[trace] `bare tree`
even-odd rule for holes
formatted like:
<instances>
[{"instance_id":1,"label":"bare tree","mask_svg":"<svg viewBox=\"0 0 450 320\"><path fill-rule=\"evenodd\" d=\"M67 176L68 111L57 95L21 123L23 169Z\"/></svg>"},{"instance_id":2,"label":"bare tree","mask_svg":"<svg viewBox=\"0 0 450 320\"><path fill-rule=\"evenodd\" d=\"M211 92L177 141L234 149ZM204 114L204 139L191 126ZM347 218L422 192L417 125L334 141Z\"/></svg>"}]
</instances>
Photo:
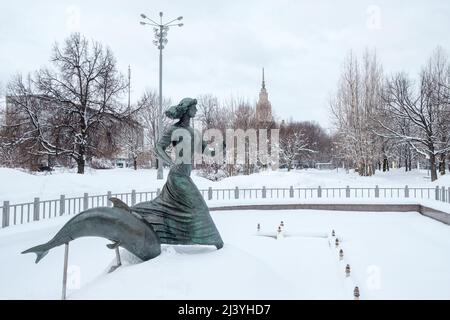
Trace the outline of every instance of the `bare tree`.
<instances>
[{"instance_id":1,"label":"bare tree","mask_svg":"<svg viewBox=\"0 0 450 320\"><path fill-rule=\"evenodd\" d=\"M293 122L289 122L280 126L280 160L281 164L286 166L289 172L293 167L294 163L299 160L301 156L310 153L314 153L317 151L310 148L313 143L309 142L306 136L301 127L300 123Z\"/></svg>"},{"instance_id":2,"label":"bare tree","mask_svg":"<svg viewBox=\"0 0 450 320\"><path fill-rule=\"evenodd\" d=\"M204 129L214 128L214 125L216 122L217 115L219 111L219 105L217 97L210 94L205 94L197 97L197 102L198 100L197 106L198 110L197 117L202 123Z\"/></svg>"},{"instance_id":3,"label":"bare tree","mask_svg":"<svg viewBox=\"0 0 450 320\"><path fill-rule=\"evenodd\" d=\"M382 69L379 63L375 52L370 53L367 49L362 60L362 65L360 65L357 59L351 52L345 61L336 96L331 100L330 105L339 138L336 141L337 147L344 156L346 164L356 166L357 170L360 175L367 176L373 175L375 172L377 154L379 149L379 141L376 134L373 131L373 120L376 109L380 102L380 93L382 85Z\"/></svg>"},{"instance_id":4,"label":"bare tree","mask_svg":"<svg viewBox=\"0 0 450 320\"><path fill-rule=\"evenodd\" d=\"M118 100L126 88L127 84L117 70L116 61L111 50L94 41L90 42L78 33L74 33L65 40L63 48L58 44L54 44L51 60L53 68L46 68L39 70L31 80L29 85L25 84L22 77L17 77L8 85L8 94L14 106L26 114L33 129L27 136L33 137L40 147L38 154L57 156L65 155L75 160L80 174L84 173L86 158L95 152L96 147L95 142L100 129L107 131L112 119L120 120L125 117ZM46 107L51 108L50 112L44 111Z\"/></svg>"},{"instance_id":5,"label":"bare tree","mask_svg":"<svg viewBox=\"0 0 450 320\"><path fill-rule=\"evenodd\" d=\"M299 160L303 162L309 162L308 165L310 167L314 167L317 162L330 162L332 159L332 142L331 138L327 132L317 123L313 121L302 121L300 122L295 122L298 129L304 136L304 140L308 142L308 147L315 150L315 152L304 152L299 156Z\"/></svg>"},{"instance_id":6,"label":"bare tree","mask_svg":"<svg viewBox=\"0 0 450 320\"><path fill-rule=\"evenodd\" d=\"M150 146L154 149L156 145L158 137L158 119L159 115L158 111L159 101L158 94L153 90L146 90L138 102L138 107L139 111L137 115L137 121L143 126L144 132L144 140L146 145ZM163 114L167 110L170 105L170 99L163 99ZM170 124L170 120L167 117L163 116L163 131ZM150 156L152 163L156 164L157 159L152 152Z\"/></svg>"},{"instance_id":7,"label":"bare tree","mask_svg":"<svg viewBox=\"0 0 450 320\"><path fill-rule=\"evenodd\" d=\"M250 129L255 129L256 125L255 110L250 104L249 102L242 98L238 99L239 100L232 101L232 110L234 110L233 114L232 127L235 129L241 129L245 132ZM244 162L242 170L244 175L248 175L256 171L256 165L251 163L250 158L251 156L250 137L245 137L245 145ZM239 165L233 169L239 171ZM234 151L237 152L237 149Z\"/></svg>"},{"instance_id":8,"label":"bare tree","mask_svg":"<svg viewBox=\"0 0 450 320\"><path fill-rule=\"evenodd\" d=\"M137 170L138 164L138 158L144 151L144 128L139 122L139 115L136 113L130 113L125 121L123 121L123 127L119 134L122 136L121 143L122 141L122 146L121 151L127 153L127 157L132 160L134 170Z\"/></svg>"},{"instance_id":9,"label":"bare tree","mask_svg":"<svg viewBox=\"0 0 450 320\"><path fill-rule=\"evenodd\" d=\"M437 49L421 72L417 89L411 81L403 72L392 77L387 86L384 99L388 105L390 116L396 119L396 123L411 123L415 129L411 132L405 131L402 126L393 127L380 120L380 123L387 132L385 136L393 138L398 141L408 143L415 151L428 159L430 167L432 181L437 180L436 161L439 157L441 164L441 173L445 173L445 158L450 148L448 115L449 117L448 84L446 75L448 71L448 63L441 50Z\"/></svg>"}]
</instances>

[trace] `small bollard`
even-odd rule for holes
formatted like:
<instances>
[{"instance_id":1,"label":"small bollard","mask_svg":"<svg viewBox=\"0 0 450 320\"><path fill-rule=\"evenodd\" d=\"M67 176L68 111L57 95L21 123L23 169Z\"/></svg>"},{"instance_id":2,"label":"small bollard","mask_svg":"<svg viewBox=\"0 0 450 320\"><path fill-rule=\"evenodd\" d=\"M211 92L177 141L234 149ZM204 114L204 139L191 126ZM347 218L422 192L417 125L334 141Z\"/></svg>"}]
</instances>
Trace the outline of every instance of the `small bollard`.
<instances>
[{"instance_id":1,"label":"small bollard","mask_svg":"<svg viewBox=\"0 0 450 320\"><path fill-rule=\"evenodd\" d=\"M347 264L345 270L346 277L350 277L350 273L351 271L350 266L351 265Z\"/></svg>"},{"instance_id":2,"label":"small bollard","mask_svg":"<svg viewBox=\"0 0 450 320\"><path fill-rule=\"evenodd\" d=\"M333 238L334 236L335 238L335 230L333 229L331 234Z\"/></svg>"},{"instance_id":3,"label":"small bollard","mask_svg":"<svg viewBox=\"0 0 450 320\"><path fill-rule=\"evenodd\" d=\"M335 247L338 248L339 246L339 240L340 239L336 238L335 243Z\"/></svg>"},{"instance_id":4,"label":"small bollard","mask_svg":"<svg viewBox=\"0 0 450 320\"><path fill-rule=\"evenodd\" d=\"M360 294L359 288L357 285L354 289L354 293L353 291L354 296L354 300L359 300Z\"/></svg>"},{"instance_id":5,"label":"small bollard","mask_svg":"<svg viewBox=\"0 0 450 320\"><path fill-rule=\"evenodd\" d=\"M276 238L279 239L283 238L283 236L281 226L278 226L278 228Z\"/></svg>"},{"instance_id":6,"label":"small bollard","mask_svg":"<svg viewBox=\"0 0 450 320\"><path fill-rule=\"evenodd\" d=\"M339 254L339 260L342 261L344 256L344 253L342 249L340 249Z\"/></svg>"}]
</instances>

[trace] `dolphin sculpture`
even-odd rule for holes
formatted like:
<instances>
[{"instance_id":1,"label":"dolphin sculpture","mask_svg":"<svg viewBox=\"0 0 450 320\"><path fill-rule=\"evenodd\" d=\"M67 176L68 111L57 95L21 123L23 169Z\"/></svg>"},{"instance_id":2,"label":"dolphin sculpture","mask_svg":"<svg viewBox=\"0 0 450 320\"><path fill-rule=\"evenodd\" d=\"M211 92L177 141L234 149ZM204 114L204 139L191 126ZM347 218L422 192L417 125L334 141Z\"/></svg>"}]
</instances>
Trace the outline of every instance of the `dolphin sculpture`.
<instances>
[{"instance_id":1,"label":"dolphin sculpture","mask_svg":"<svg viewBox=\"0 0 450 320\"><path fill-rule=\"evenodd\" d=\"M157 256L161 253L161 243L152 226L138 215L132 212L127 205L117 198L109 198L115 207L100 207L86 210L69 220L49 242L36 246L22 252L22 254L27 253L34 253L37 255L35 263L38 263L51 249L64 244L81 237L102 237L114 242L107 245L109 249L114 249L120 246L126 249L145 262Z\"/></svg>"}]
</instances>

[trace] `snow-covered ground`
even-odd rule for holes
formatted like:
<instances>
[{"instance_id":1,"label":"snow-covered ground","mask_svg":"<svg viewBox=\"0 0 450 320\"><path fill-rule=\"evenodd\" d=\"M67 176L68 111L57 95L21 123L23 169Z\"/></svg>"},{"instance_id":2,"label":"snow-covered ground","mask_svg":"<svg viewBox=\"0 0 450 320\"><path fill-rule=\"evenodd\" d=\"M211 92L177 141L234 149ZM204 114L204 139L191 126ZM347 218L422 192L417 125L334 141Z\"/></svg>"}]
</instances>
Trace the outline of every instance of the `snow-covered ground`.
<instances>
[{"instance_id":1,"label":"snow-covered ground","mask_svg":"<svg viewBox=\"0 0 450 320\"><path fill-rule=\"evenodd\" d=\"M0 168L0 204L7 199L11 204L15 203L32 202L35 196L43 200L58 199L60 195L64 194L68 197L82 196L86 191L91 195L106 194L108 190L114 193L129 192L133 189L137 191L152 191L163 186L165 180L156 180L156 170L139 170L125 169L97 170L89 169L85 175L78 175L72 170L58 171L51 174L32 174L14 169ZM352 187L374 186L376 185L390 187L400 186L433 187L437 185L450 186L450 175L440 177L436 182L431 183L426 170L420 171L415 170L405 173L402 169L392 170L386 173L378 172L373 177L361 177L353 172L347 174L344 170L322 170L308 169L288 172L284 171L267 171L247 176L239 176L231 177L215 182L206 179L198 176L193 172L192 177L198 188L233 188L237 186L242 188L281 187L285 188L290 186L299 187L333 187L337 186L344 187L348 185ZM165 177L169 172L165 170Z\"/></svg>"},{"instance_id":2,"label":"snow-covered ground","mask_svg":"<svg viewBox=\"0 0 450 320\"><path fill-rule=\"evenodd\" d=\"M100 238L82 238L71 242L69 253L69 299L300 299L352 299L353 286L358 285L361 292L361 299L450 299L450 227L416 213L378 213L310 211L306 210L289 210L285 211L245 211L211 212L225 242L224 249L217 251L214 247L196 246L164 246L161 256L146 262L140 262L121 248L124 266L109 274L107 270L115 262L114 251L106 248L107 241ZM22 250L47 241L69 217L62 217L51 220L0 230L0 299L59 299L61 294L63 259L63 246L54 249L36 266L34 254L20 255ZM256 224L261 223L262 232L274 233L281 220L285 222L285 232L299 235L278 240L268 237L256 236ZM344 251L344 261L338 261L338 250L323 235L329 234L333 228L341 241L341 247ZM346 279L344 270L347 263L351 266L351 277Z\"/></svg>"},{"instance_id":3,"label":"snow-covered ground","mask_svg":"<svg viewBox=\"0 0 450 320\"><path fill-rule=\"evenodd\" d=\"M415 213L376 213L299 210L271 211L253 211L223 211L211 213L225 242L225 247L217 252L214 248L198 246L163 246L162 255L142 264L121 248L124 266L109 275L107 272L115 260L114 252L106 248L107 241L100 238L84 238L71 242L69 265L69 299L133 298L167 299L351 299L354 286L360 286L362 299L450 299L450 226ZM49 240L71 216L62 217L0 229L0 299L59 299L61 294L63 247L54 248L39 264L34 265L34 255L20 255L21 251ZM150 191L161 187L166 180L156 180L156 171L123 169L105 170L90 170L83 176L70 171L61 171L50 174L31 174L17 170L0 168L0 203L6 199L12 203L31 202L35 196L44 199L57 199L60 194L79 196L86 192L92 195L111 192ZM363 177L340 170L302 170L298 171L268 171L248 176L230 177L216 183L192 174L193 180L200 189L220 188L299 187L368 187L392 187L399 186L422 187L449 186L449 176L440 177L438 181L431 183L425 170L406 173L402 170L395 170L370 177ZM240 199L207 201L210 206L299 202L294 198L280 199ZM280 240L255 235L257 223L261 223L263 232L274 233L281 220L285 221L287 233L301 235ZM337 249L328 243L335 240L320 236L329 233L332 229L336 230L345 253L344 261L339 262ZM428 200L420 200L421 203L450 213L450 204ZM302 199L302 202L316 202L353 203L355 199ZM392 203L390 199L359 199L357 203ZM346 263L351 264L352 276L345 279L344 271ZM418 199L395 199L395 203L418 203Z\"/></svg>"}]
</instances>

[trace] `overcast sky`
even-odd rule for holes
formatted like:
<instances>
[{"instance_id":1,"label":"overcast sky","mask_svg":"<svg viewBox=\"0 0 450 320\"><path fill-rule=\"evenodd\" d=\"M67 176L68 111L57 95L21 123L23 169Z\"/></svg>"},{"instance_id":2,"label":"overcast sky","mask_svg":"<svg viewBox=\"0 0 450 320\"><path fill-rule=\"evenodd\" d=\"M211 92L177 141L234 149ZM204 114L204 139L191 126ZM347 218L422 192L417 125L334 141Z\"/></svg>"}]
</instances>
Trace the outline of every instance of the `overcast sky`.
<instances>
[{"instance_id":1,"label":"overcast sky","mask_svg":"<svg viewBox=\"0 0 450 320\"><path fill-rule=\"evenodd\" d=\"M186 96L194 97L200 94L211 93L224 100L232 96L245 96L252 102L256 101L261 85L261 68L265 67L267 91L275 113L280 119L314 120L326 127L330 126L328 103L330 95L335 89L343 60L350 49L360 56L365 47L376 48L386 73L404 70L414 76L438 44L450 51L450 1L348 1L317 1L260 0L250 1L187 0L100 1L96 0L48 1L0 0L0 85L4 86L14 73L33 71L48 64L52 44L56 41L61 42L74 30L109 46L115 54L122 72L126 73L129 64L132 69L132 100L136 101L145 88L158 88L158 52L152 43L153 32L151 28L141 26L139 16L142 12L155 19L162 10L167 20L183 15L184 27L170 28L168 36L169 43L164 50L163 93L175 102Z\"/></svg>"}]
</instances>

